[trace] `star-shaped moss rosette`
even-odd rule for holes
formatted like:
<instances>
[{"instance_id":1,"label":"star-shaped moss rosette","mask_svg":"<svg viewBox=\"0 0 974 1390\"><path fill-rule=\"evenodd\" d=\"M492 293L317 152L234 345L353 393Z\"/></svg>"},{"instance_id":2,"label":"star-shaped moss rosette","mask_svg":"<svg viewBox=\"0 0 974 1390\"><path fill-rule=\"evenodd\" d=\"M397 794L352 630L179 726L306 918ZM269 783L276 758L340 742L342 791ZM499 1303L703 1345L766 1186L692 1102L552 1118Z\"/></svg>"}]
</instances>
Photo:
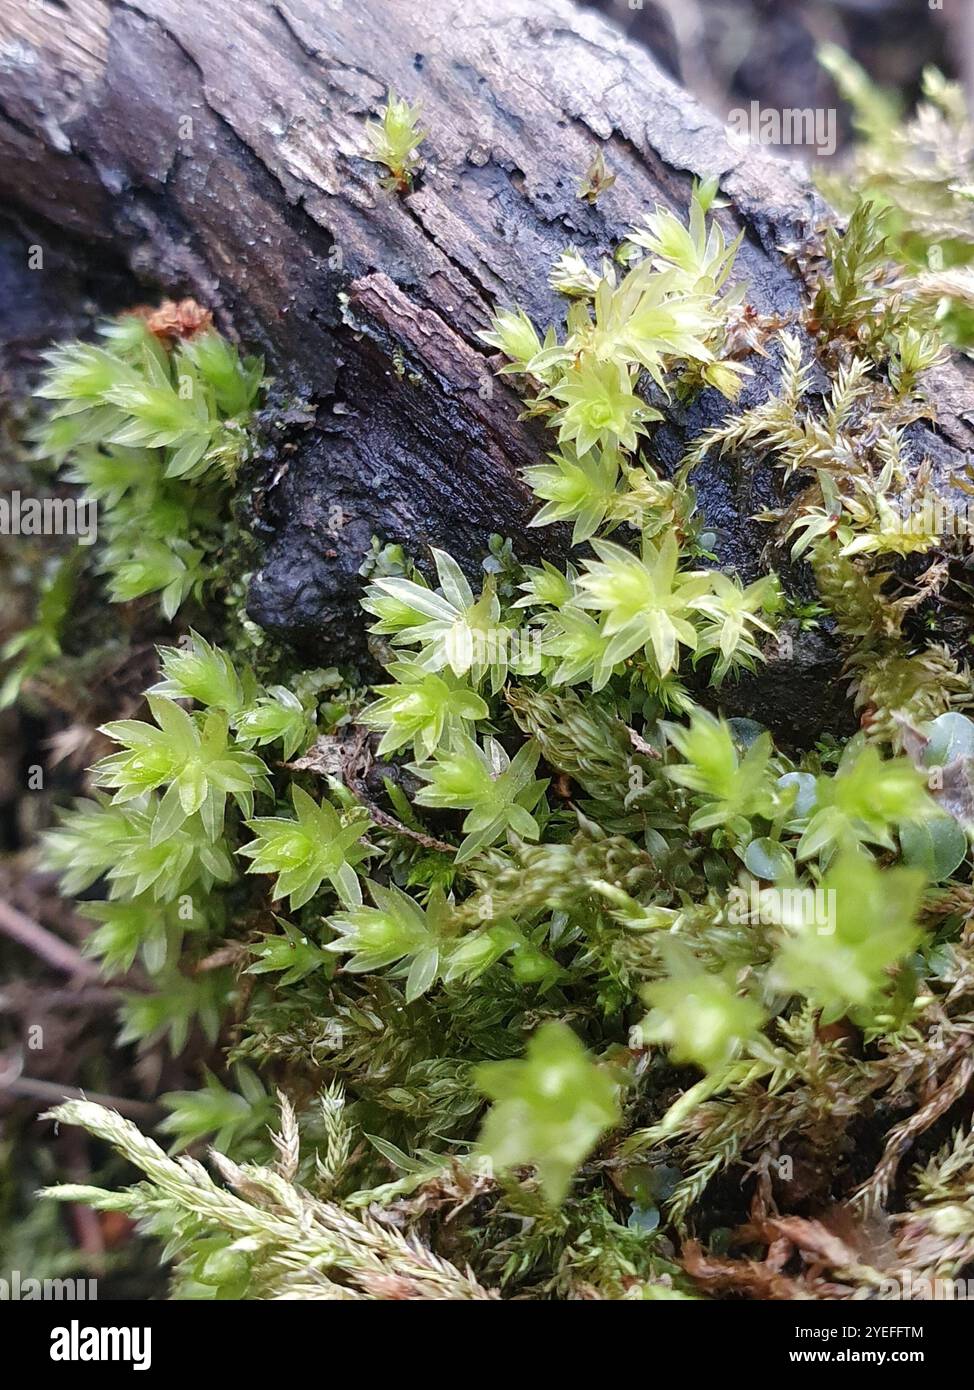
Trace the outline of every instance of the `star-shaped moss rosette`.
<instances>
[{"instance_id":1,"label":"star-shaped moss rosette","mask_svg":"<svg viewBox=\"0 0 974 1390\"><path fill-rule=\"evenodd\" d=\"M362 903L361 885L354 868L375 851L361 839L371 823L367 815L356 813L344 824L329 801L317 802L298 786L292 784L291 797L296 817L259 817L246 823L257 839L239 849L239 853L252 861L247 872L277 875L273 899L288 897L292 911L303 906L327 883L345 905L355 907Z\"/></svg>"},{"instance_id":2,"label":"star-shaped moss rosette","mask_svg":"<svg viewBox=\"0 0 974 1390\"><path fill-rule=\"evenodd\" d=\"M494 1102L480 1132L480 1145L499 1170L528 1165L535 1166L545 1195L552 1204L561 1204L568 1192L574 1172L603 1135L619 1123L618 1083L607 1068L597 1065L572 1030L560 1022L544 1024L532 1037L522 1060L481 1064L474 1075L478 1086Z\"/></svg>"}]
</instances>

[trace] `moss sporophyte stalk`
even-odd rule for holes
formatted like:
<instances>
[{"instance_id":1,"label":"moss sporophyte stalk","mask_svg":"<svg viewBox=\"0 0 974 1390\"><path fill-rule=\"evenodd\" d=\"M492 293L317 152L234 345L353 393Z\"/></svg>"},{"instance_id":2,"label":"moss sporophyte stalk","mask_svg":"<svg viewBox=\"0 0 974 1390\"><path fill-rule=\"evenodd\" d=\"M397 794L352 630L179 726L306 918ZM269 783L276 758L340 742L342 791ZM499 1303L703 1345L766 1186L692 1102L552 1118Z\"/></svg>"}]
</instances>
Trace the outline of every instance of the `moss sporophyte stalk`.
<instances>
[{"instance_id":1,"label":"moss sporophyte stalk","mask_svg":"<svg viewBox=\"0 0 974 1390\"><path fill-rule=\"evenodd\" d=\"M159 673L140 708L106 724L90 788L45 836L42 861L95 924L84 947L109 978L139 965L151 987L123 996L120 1041L144 1045L165 1035L176 1052L198 1027L223 1049L200 1089L163 1096L174 1153L210 1139L218 1181L99 1106L72 1101L53 1113L113 1144L145 1177L121 1192L61 1184L52 1196L130 1215L163 1243L180 1297L387 1297L523 1297L692 1298L734 1283L735 1257L700 1254L713 1233L709 1197L731 1173L742 1225L741 1174L758 1171L782 1212L845 1202L851 1215L896 1201L888 1249L839 1260L829 1286L860 1297L898 1260L920 1277L957 1275L971 1255L974 1140L962 1125L908 1172L909 1152L939 1116L972 1027L969 843L974 814L974 688L956 643L918 620L946 584L964 534L908 525L929 493L931 470L908 427L923 407L924 376L963 330L959 302L942 314L888 232L888 208L865 197L824 238L801 316L755 333L779 380L759 404L735 406L750 369L740 332L747 296L712 182L695 188L687 221L659 208L632 230L620 255L594 266L570 246L551 271L566 304L563 323L537 326L518 305L501 307L480 337L551 441L524 475L538 502L534 527L572 523L571 560L527 567L497 540L480 577L465 573L443 548L411 557L377 537L361 602L386 673L369 692L351 670L258 669L232 627L205 622L233 482L252 451L264 371L189 309L123 316L104 325L101 344L67 343L48 354L36 448L102 509L98 544L44 581L34 624L8 647L7 702L58 657L78 564L91 565L115 604L154 595L168 621L192 603L196 626L158 651ZM861 730L802 751L720 708L743 673L755 679L795 615L840 634ZM761 517L807 586L800 594L771 573L746 582L720 562L694 499L693 476L719 454L776 474L789 500ZM366 139L401 196L420 169L419 110L391 94ZM724 396L727 416L669 468L654 453L654 429L705 390ZM796 1237L795 1287L815 1297L822 1255ZM859 1124L874 1127L870 1165L848 1161ZM593 162L579 195L593 202L612 177ZM777 1173L781 1156L798 1156L804 1186Z\"/></svg>"}]
</instances>

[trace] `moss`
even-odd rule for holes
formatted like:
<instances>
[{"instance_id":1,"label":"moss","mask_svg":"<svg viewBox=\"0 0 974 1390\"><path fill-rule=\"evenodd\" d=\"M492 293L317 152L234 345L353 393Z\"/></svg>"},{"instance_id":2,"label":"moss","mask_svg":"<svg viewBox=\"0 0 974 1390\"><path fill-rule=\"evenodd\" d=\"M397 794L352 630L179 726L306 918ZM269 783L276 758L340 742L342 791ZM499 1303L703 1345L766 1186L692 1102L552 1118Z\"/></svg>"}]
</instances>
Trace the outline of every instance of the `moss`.
<instances>
[{"instance_id":1,"label":"moss","mask_svg":"<svg viewBox=\"0 0 974 1390\"><path fill-rule=\"evenodd\" d=\"M119 747L93 769L101 795L68 811L44 850L66 893L91 892L89 951L111 975L138 961L152 988L125 1004L122 1039L179 1053L202 1032L220 1076L169 1097L166 1130L185 1146L215 1135L224 1187L178 1167L118 1118L82 1103L61 1109L142 1167L148 1182L122 1193L62 1187L57 1195L137 1216L176 1243L178 1288L189 1297L383 1296L392 1279L400 1296L668 1298L773 1285L776 1270L727 1258L718 1226L739 1225L750 1244L781 1241L747 1206L756 1186L787 1217L830 1204L882 1201L901 1218L876 1266L832 1253L828 1296L864 1297L905 1260L918 1275L962 1272L973 1192L966 1130L911 1176L900 1161L954 1099L958 1050L968 1037L970 863L974 694L963 657L921 626L950 581L950 542L935 530L906 528L931 473L908 428L942 347L928 301L891 257L889 228L868 199L822 243L801 323L780 337L781 389L695 442L671 477L653 461L653 430L672 402L716 386L733 403L746 370L731 329L747 288L734 281L735 251L711 218L716 186L697 188L687 226L660 209L632 232L622 256L595 269L567 252L553 279L569 301L564 323L539 330L520 309L501 310L484 338L551 434L552 453L526 473L540 504L534 524L573 520L575 553L566 567L525 568L497 537L476 586L440 551L435 584L380 538L363 568L364 604L389 680L370 694L331 668L303 672L243 617L252 546L227 514L235 467L251 455L260 373L208 335L205 348L149 342L144 325L115 322L108 352L73 345L55 351L42 392L61 404L42 429L45 450L115 511L151 476L150 509L209 508L203 525L169 539L170 559L198 549L190 580L166 569L132 582L182 628L192 600L202 628L161 649L148 722L128 717L102 729ZM791 756L753 721L721 717L722 695L783 640L782 614L792 626L832 621L843 639L862 729L854 738ZM749 585L716 567L688 480L714 451L779 472L792 500L764 519L806 572L802 598L770 574ZM391 98L372 144L402 189L415 170L416 112ZM141 558L120 515L99 560L122 612L138 597L127 577ZM791 1293L823 1295L821 1245L795 1237ZM408 1247L358 1216L376 1206L417 1238ZM279 1137L263 1137L271 1080L285 1096ZM173 389L180 365L191 367L197 406L188 412ZM863 1171L849 1159L866 1132L873 1164Z\"/></svg>"}]
</instances>

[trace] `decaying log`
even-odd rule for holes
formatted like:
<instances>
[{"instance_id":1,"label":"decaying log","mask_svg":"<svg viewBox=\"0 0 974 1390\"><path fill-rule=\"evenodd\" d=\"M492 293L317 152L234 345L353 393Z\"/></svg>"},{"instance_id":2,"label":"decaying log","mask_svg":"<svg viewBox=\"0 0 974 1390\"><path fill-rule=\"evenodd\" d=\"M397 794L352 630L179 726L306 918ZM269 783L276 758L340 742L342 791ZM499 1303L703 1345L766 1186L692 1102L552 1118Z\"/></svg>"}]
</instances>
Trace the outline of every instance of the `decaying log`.
<instances>
[{"instance_id":1,"label":"decaying log","mask_svg":"<svg viewBox=\"0 0 974 1390\"><path fill-rule=\"evenodd\" d=\"M447 547L473 573L493 531L512 538L522 558L564 551L565 533L525 529L534 505L518 470L541 456L546 442L536 426L519 421L519 403L476 338L494 304L518 302L541 324L562 319L563 305L547 285L551 262L571 242L595 265L656 202L685 211L693 176L720 174L728 232L746 229L738 266L759 313L788 316L801 304L801 284L779 249L820 220L824 212L798 166L728 145L722 127L608 22L555 0L171 0L9 0L0 17L0 281L7 291L0 315L5 370L13 378L44 338L83 326L93 312L158 293L193 295L213 308L222 328L265 355L276 379L266 466L253 488L253 520L266 549L250 595L250 612L266 627L328 657L360 640L358 568L374 534L423 558L430 543ZM700 470L697 493L722 559L750 578L768 567L768 530L749 518L776 499L773 470L713 463ZM814 733L842 709L835 647L818 637L772 674L759 715ZM364 153L363 123L391 88L424 106L424 169L411 194L386 193ZM960 468L972 446L970 385L952 370L937 393L941 419L922 444L945 474ZM687 439L723 416L727 403L709 391L656 434L651 451L665 469L677 463ZM577 197L578 180L599 148L618 179L593 208ZM743 403L761 399L776 384L777 359L755 359ZM27 270L29 246L43 248L45 275Z\"/></svg>"}]
</instances>

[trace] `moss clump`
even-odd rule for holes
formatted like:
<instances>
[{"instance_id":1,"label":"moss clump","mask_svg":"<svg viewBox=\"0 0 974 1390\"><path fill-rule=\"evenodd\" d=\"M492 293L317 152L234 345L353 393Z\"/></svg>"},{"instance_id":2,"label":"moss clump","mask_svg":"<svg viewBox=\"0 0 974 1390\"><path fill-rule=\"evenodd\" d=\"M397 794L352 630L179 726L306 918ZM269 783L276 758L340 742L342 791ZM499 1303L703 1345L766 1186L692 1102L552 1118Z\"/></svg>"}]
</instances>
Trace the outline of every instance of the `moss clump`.
<instances>
[{"instance_id":1,"label":"moss clump","mask_svg":"<svg viewBox=\"0 0 974 1390\"><path fill-rule=\"evenodd\" d=\"M850 1230L870 1202L900 1213L888 1248L874 1256L793 1236L792 1296L866 1297L905 1263L919 1276L958 1276L970 1258L955 1229L970 1217L972 1140L965 1128L909 1176L898 1165L955 1096L957 1057L969 1034L971 762L974 696L964 661L914 623L949 581L949 542L904 529L930 472L910 442L923 374L943 350L921 296L879 294L897 272L870 202L828 237L799 331L780 337L781 390L698 441L668 479L645 456L668 398L714 387L733 401L747 367L729 348L745 287L732 283L735 248L713 220L715 186L696 189L688 225L660 210L633 232L621 259L594 269L570 251L555 272L569 300L565 324L539 331L517 307L501 311L484 337L552 436L551 460L529 470L542 524L571 519L578 554L567 567L526 568L498 541L478 585L438 551L435 584L377 543L362 603L387 659L387 680L370 696L324 671L269 686L209 633L161 650L161 679L147 692L153 723L127 718L103 729L120 746L93 770L100 794L68 811L44 851L67 893L103 886L87 948L110 975L140 959L152 988L125 1004L123 1038L151 1048L164 1033L177 1051L198 1024L242 1070L165 1098L177 1146L214 1138L224 1186L173 1160L117 1117L82 1103L55 1112L115 1144L147 1177L124 1193L60 1186L54 1195L132 1214L169 1241L182 1296L681 1298L726 1290L781 1291L778 1263L723 1258L711 1192L733 1174L732 1219L752 1246L782 1239L763 1218L770 1193L783 1214L847 1204ZM75 478L124 510L145 476L158 489L229 485L259 377L215 336L165 349L125 321L110 330L115 349L61 348L43 390L63 403L45 428L46 448L71 453ZM845 640L864 729L844 745L788 750L751 722L720 717L720 687L760 667L787 599L773 574L746 586L710 555L688 480L717 448L800 481L786 509L765 515L818 584L814 622L830 614ZM420 135L389 98L381 156L401 185ZM124 514L105 551L113 598L131 598L117 578ZM811 340L832 380L823 405L811 399ZM283 1093L281 1134L264 1139L271 1077ZM927 1100L893 1126L892 1102L921 1088ZM183 366L198 385L188 408L173 389ZM645 404L642 374L655 379L661 408ZM185 598L183 578L144 586ZM853 1161L867 1125L870 1164ZM753 1173L762 1200L748 1213Z\"/></svg>"}]
</instances>

